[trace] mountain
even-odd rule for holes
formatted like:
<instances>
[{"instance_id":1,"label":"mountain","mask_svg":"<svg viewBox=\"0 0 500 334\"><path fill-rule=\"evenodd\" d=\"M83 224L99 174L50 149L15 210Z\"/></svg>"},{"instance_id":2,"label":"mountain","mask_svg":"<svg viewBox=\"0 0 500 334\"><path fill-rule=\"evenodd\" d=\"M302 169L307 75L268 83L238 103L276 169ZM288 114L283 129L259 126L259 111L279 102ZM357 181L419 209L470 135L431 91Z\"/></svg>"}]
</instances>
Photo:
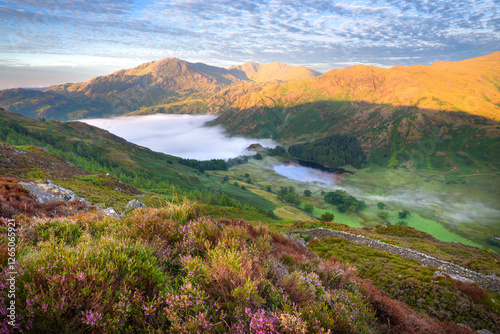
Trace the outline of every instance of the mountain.
<instances>
[{"instance_id":1,"label":"mountain","mask_svg":"<svg viewBox=\"0 0 500 334\"><path fill-rule=\"evenodd\" d=\"M489 143L485 153L495 144L491 141L500 136L498 124L500 116L500 51L487 56L458 62L440 62L427 66L396 67L385 69L362 65L330 71L316 78L270 86L260 91L248 93L231 102L229 107L212 123L223 125L230 134L275 138L286 144L308 141L334 134L343 134L357 137L366 153L386 149L387 162L393 157L393 165L397 159L396 155L402 152L410 155L417 144L428 139L432 141L432 155L438 151L436 144L449 140L457 144L454 149L469 150L474 144L485 144L484 137Z\"/></svg>"},{"instance_id":2,"label":"mountain","mask_svg":"<svg viewBox=\"0 0 500 334\"><path fill-rule=\"evenodd\" d=\"M223 90L238 85L257 83L255 87L260 88L263 82L269 81L277 83L311 78L320 74L304 67L296 67L278 63L262 65L248 63L241 66L228 69L211 66L201 63L192 63L174 58L166 58L161 60L147 63L130 69L117 71L110 75L98 77L86 82L52 86L42 91L15 89L0 91L0 106L6 109L29 117L64 120L95 117L102 117L132 113L136 114L163 113L199 113L208 111L204 101Z\"/></svg>"},{"instance_id":3,"label":"mountain","mask_svg":"<svg viewBox=\"0 0 500 334\"><path fill-rule=\"evenodd\" d=\"M241 65L229 67L229 71L234 74L239 73L244 74L246 78L254 82L267 82L276 80L282 82L286 82L298 80L302 80L314 78L320 75L321 73L302 66L292 66L281 63L275 62L268 64L260 64L253 62L248 62Z\"/></svg>"}]
</instances>

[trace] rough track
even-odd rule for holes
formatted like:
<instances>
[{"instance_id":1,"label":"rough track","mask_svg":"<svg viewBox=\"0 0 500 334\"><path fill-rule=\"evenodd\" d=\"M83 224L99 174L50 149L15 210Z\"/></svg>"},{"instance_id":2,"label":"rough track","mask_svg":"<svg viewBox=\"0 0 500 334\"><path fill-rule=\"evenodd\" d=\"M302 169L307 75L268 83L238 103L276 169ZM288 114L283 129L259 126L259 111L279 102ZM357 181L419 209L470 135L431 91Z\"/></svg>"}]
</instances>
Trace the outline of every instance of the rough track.
<instances>
[{"instance_id":1,"label":"rough track","mask_svg":"<svg viewBox=\"0 0 500 334\"><path fill-rule=\"evenodd\" d=\"M341 231L337 231L324 228L309 229L287 232L283 234L290 238L293 234L306 234L314 238L320 239L329 237L346 239L352 242L379 250L402 256L402 257L415 260L419 262L424 266L436 268L455 278L472 281L489 291L496 292L500 292L500 278L495 275L486 275L467 269L455 264L435 258L426 254L403 247L389 244L363 236Z\"/></svg>"}]
</instances>

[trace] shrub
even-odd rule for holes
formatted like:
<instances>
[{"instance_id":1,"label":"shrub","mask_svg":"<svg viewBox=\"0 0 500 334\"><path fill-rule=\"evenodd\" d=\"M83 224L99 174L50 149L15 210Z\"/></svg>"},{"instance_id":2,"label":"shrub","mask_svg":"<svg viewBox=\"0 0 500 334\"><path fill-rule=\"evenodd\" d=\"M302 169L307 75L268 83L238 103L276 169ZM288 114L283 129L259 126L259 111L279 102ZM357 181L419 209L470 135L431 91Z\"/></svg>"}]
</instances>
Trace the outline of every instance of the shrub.
<instances>
[{"instance_id":1,"label":"shrub","mask_svg":"<svg viewBox=\"0 0 500 334\"><path fill-rule=\"evenodd\" d=\"M377 216L384 220L387 220L389 216L389 212L387 211L382 210L377 213Z\"/></svg>"},{"instance_id":2,"label":"shrub","mask_svg":"<svg viewBox=\"0 0 500 334\"><path fill-rule=\"evenodd\" d=\"M305 211L312 214L312 213L314 210L314 206L310 204L304 204L304 211Z\"/></svg>"},{"instance_id":3,"label":"shrub","mask_svg":"<svg viewBox=\"0 0 500 334\"><path fill-rule=\"evenodd\" d=\"M333 221L334 217L334 214L329 212L327 212L323 213L320 217L320 220L325 222L329 222Z\"/></svg>"}]
</instances>

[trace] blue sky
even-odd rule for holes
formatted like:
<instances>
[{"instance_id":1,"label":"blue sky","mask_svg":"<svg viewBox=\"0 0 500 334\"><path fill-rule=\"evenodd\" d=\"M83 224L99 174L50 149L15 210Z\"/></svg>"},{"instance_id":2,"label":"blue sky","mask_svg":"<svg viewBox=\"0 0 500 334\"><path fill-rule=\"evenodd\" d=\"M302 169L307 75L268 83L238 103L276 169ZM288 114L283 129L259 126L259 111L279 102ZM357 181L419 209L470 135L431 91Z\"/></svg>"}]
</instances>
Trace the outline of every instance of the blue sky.
<instances>
[{"instance_id":1,"label":"blue sky","mask_svg":"<svg viewBox=\"0 0 500 334\"><path fill-rule=\"evenodd\" d=\"M489 54L500 49L500 0L446 0L442 1L406 0L343 1L303 0L210 0L117 1L33 0L0 1L0 89L12 87L35 87L61 83L82 81L120 69L136 66L144 62L172 57L224 67L251 61L266 63L277 61L293 65L305 65L322 72L361 63L385 67L400 65L428 64L440 60L460 60Z\"/></svg>"}]
</instances>

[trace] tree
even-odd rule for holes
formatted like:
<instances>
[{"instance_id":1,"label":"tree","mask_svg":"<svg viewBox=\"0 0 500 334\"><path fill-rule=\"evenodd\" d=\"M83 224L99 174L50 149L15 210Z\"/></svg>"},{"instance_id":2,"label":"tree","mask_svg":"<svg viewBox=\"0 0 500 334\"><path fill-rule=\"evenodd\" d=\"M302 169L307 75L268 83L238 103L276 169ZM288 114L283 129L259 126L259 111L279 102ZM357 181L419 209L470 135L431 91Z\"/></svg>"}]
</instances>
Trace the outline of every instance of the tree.
<instances>
[{"instance_id":1,"label":"tree","mask_svg":"<svg viewBox=\"0 0 500 334\"><path fill-rule=\"evenodd\" d=\"M322 221L329 222L333 221L334 217L334 214L329 212L327 212L323 213L320 217L321 222Z\"/></svg>"},{"instance_id":2,"label":"tree","mask_svg":"<svg viewBox=\"0 0 500 334\"><path fill-rule=\"evenodd\" d=\"M398 217L402 219L404 219L408 217L408 215L412 214L409 212L411 211L409 211L405 209L405 210L398 212Z\"/></svg>"},{"instance_id":3,"label":"tree","mask_svg":"<svg viewBox=\"0 0 500 334\"><path fill-rule=\"evenodd\" d=\"M303 194L305 195L303 196L309 197L313 194L312 193L310 190L306 189L307 190L304 190Z\"/></svg>"},{"instance_id":4,"label":"tree","mask_svg":"<svg viewBox=\"0 0 500 334\"><path fill-rule=\"evenodd\" d=\"M263 158L263 157L260 153L256 153L258 154L254 155L254 158L258 160L262 160Z\"/></svg>"},{"instance_id":5,"label":"tree","mask_svg":"<svg viewBox=\"0 0 500 334\"><path fill-rule=\"evenodd\" d=\"M278 220L280 218L278 217L274 214L274 213L272 209L270 209L266 212L266 216L268 216L270 218Z\"/></svg>"},{"instance_id":6,"label":"tree","mask_svg":"<svg viewBox=\"0 0 500 334\"><path fill-rule=\"evenodd\" d=\"M235 185L233 186L239 186L239 183L235 181L233 184Z\"/></svg>"},{"instance_id":7,"label":"tree","mask_svg":"<svg viewBox=\"0 0 500 334\"><path fill-rule=\"evenodd\" d=\"M377 206L380 210L383 210L385 207L385 203L381 202L379 202L378 201Z\"/></svg>"},{"instance_id":8,"label":"tree","mask_svg":"<svg viewBox=\"0 0 500 334\"><path fill-rule=\"evenodd\" d=\"M342 213L345 213L347 211L347 207L343 204L341 204L337 206L338 211Z\"/></svg>"},{"instance_id":9,"label":"tree","mask_svg":"<svg viewBox=\"0 0 500 334\"><path fill-rule=\"evenodd\" d=\"M310 204L304 204L304 211L308 212L308 213L312 214L314 210L314 206Z\"/></svg>"},{"instance_id":10,"label":"tree","mask_svg":"<svg viewBox=\"0 0 500 334\"><path fill-rule=\"evenodd\" d=\"M389 216L389 212L387 211L386 211L383 210L379 211L377 215L384 220L387 220Z\"/></svg>"},{"instance_id":11,"label":"tree","mask_svg":"<svg viewBox=\"0 0 500 334\"><path fill-rule=\"evenodd\" d=\"M267 190L268 192L272 192L272 190L271 186L267 186Z\"/></svg>"},{"instance_id":12,"label":"tree","mask_svg":"<svg viewBox=\"0 0 500 334\"><path fill-rule=\"evenodd\" d=\"M229 176L227 175L226 174L223 178L224 181L227 182L229 181Z\"/></svg>"}]
</instances>

